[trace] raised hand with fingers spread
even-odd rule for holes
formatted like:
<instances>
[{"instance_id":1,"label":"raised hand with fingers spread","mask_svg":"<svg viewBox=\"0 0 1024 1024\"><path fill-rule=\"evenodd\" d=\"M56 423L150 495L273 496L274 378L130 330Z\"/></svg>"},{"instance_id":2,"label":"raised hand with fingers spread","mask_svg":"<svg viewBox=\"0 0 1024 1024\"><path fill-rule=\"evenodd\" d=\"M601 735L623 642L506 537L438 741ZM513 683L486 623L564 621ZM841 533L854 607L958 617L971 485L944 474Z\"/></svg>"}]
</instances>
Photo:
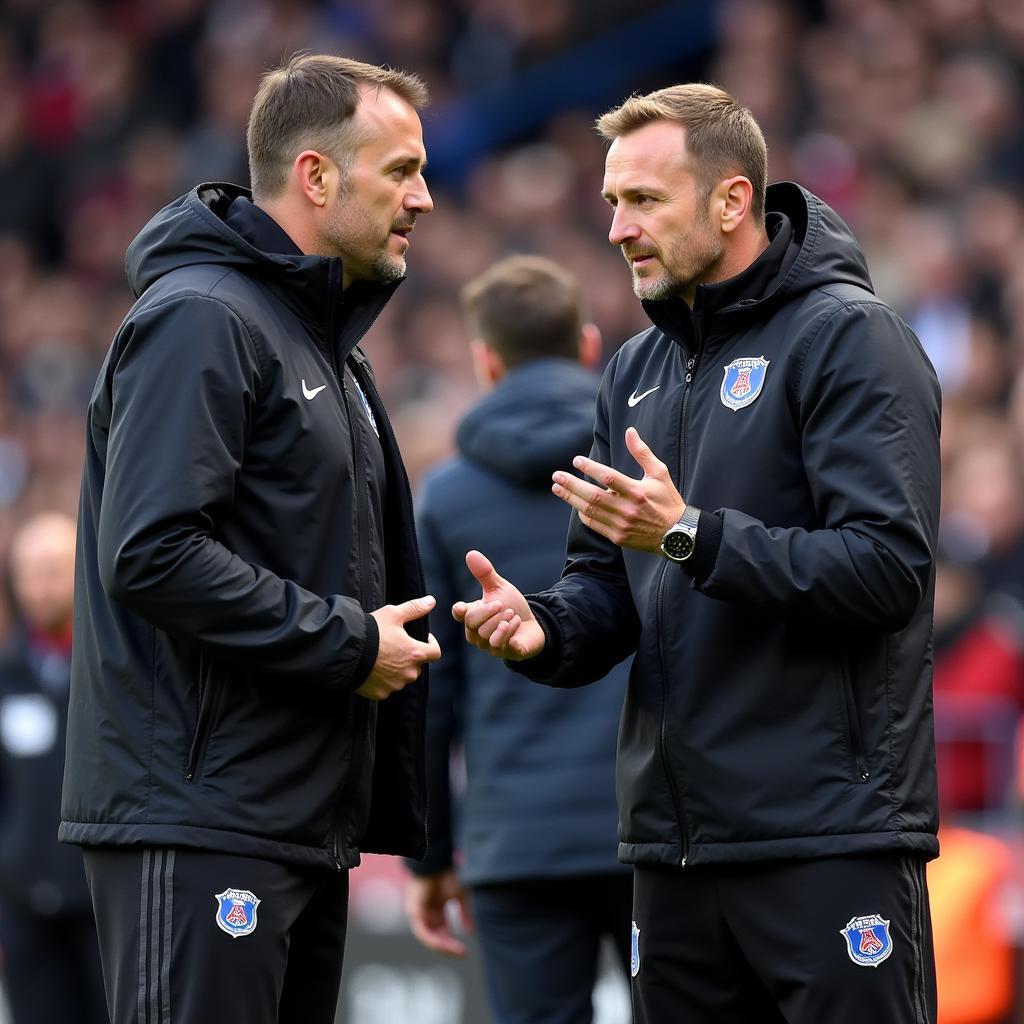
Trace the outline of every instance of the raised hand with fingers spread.
<instances>
[{"instance_id":1,"label":"raised hand with fingers spread","mask_svg":"<svg viewBox=\"0 0 1024 1024\"><path fill-rule=\"evenodd\" d=\"M597 486L570 473L559 471L553 474L552 492L578 511L582 523L623 547L645 551L657 551L667 530L680 519L687 506L673 482L667 467L641 438L636 428L631 426L625 433L626 447L644 472L644 476L638 480L584 456L577 456L573 461L574 467L603 486Z\"/></svg>"}]
</instances>

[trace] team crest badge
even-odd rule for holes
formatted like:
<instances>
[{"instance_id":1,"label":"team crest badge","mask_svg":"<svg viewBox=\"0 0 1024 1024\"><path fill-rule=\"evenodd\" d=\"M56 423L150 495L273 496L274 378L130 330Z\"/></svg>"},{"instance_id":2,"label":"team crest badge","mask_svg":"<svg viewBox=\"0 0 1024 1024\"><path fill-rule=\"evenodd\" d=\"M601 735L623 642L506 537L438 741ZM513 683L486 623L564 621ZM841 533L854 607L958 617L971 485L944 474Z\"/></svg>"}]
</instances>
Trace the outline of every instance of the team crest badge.
<instances>
[{"instance_id":1,"label":"team crest badge","mask_svg":"<svg viewBox=\"0 0 1024 1024\"><path fill-rule=\"evenodd\" d=\"M639 944L640 930L634 922L632 922L631 935L631 948L630 969L631 977L635 978L638 974L640 969L640 961Z\"/></svg>"},{"instance_id":2,"label":"team crest badge","mask_svg":"<svg viewBox=\"0 0 1024 1024\"><path fill-rule=\"evenodd\" d=\"M893 944L889 929L890 922L876 914L851 919L841 933L846 940L848 954L853 962L858 965L876 967L891 955Z\"/></svg>"},{"instance_id":3,"label":"team crest badge","mask_svg":"<svg viewBox=\"0 0 1024 1024\"><path fill-rule=\"evenodd\" d=\"M229 888L214 897L218 902L216 921L219 928L233 937L240 937L251 934L257 926L257 908L261 901L250 891Z\"/></svg>"},{"instance_id":4,"label":"team crest badge","mask_svg":"<svg viewBox=\"0 0 1024 1024\"><path fill-rule=\"evenodd\" d=\"M747 357L734 360L724 368L724 376L720 393L721 402L728 408L736 411L753 403L759 396L763 388L769 361L761 357Z\"/></svg>"}]
</instances>

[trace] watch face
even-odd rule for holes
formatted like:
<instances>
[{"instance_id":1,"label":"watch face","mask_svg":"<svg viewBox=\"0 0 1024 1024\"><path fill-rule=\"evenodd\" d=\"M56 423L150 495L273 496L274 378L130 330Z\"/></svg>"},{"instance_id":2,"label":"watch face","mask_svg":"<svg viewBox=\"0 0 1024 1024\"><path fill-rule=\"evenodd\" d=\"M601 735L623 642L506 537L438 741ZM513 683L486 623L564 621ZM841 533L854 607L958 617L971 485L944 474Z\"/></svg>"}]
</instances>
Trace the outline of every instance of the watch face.
<instances>
[{"instance_id":1,"label":"watch face","mask_svg":"<svg viewBox=\"0 0 1024 1024\"><path fill-rule=\"evenodd\" d=\"M690 556L694 548L694 538L688 533L680 530L669 534L663 541L663 548L667 555L673 559L684 560Z\"/></svg>"}]
</instances>

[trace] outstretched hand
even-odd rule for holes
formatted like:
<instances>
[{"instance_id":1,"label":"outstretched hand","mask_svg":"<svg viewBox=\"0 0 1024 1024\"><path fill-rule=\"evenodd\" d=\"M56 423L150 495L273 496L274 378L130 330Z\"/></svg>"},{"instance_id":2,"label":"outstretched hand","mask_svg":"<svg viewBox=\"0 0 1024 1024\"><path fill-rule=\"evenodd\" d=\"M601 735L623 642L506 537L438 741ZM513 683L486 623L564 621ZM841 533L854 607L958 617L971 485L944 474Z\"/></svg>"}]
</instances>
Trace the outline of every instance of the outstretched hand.
<instances>
[{"instance_id":1,"label":"outstretched hand","mask_svg":"<svg viewBox=\"0 0 1024 1024\"><path fill-rule=\"evenodd\" d=\"M597 486L568 472L557 471L553 475L552 492L578 511L581 522L621 547L650 552L658 551L664 535L682 516L687 505L676 488L666 465L658 459L633 426L625 434L626 446L645 474L638 480L584 456L574 457L573 466L601 485Z\"/></svg>"},{"instance_id":2,"label":"outstretched hand","mask_svg":"<svg viewBox=\"0 0 1024 1024\"><path fill-rule=\"evenodd\" d=\"M471 602L457 602L452 609L453 617L465 626L466 642L497 657L513 660L522 660L538 655L543 649L545 642L544 633L522 593L510 583L498 575L489 559L478 551L469 551L466 556L467 567L480 584L482 593L481 599Z\"/></svg>"}]
</instances>

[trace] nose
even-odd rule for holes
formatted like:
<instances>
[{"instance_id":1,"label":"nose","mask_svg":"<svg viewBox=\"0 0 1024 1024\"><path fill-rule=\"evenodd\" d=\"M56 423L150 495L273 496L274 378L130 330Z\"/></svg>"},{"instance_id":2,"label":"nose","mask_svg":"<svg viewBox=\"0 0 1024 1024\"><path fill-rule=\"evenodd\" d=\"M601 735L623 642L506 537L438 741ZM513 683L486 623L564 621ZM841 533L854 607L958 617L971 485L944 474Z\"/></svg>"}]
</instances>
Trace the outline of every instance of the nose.
<instances>
[{"instance_id":1,"label":"nose","mask_svg":"<svg viewBox=\"0 0 1024 1024\"><path fill-rule=\"evenodd\" d=\"M418 175L416 185L406 196L403 205L406 210L422 213L428 213L432 211L434 204L428 188L422 175Z\"/></svg>"},{"instance_id":2,"label":"nose","mask_svg":"<svg viewBox=\"0 0 1024 1024\"><path fill-rule=\"evenodd\" d=\"M636 223L630 218L624 205L620 204L615 208L608 237L610 242L616 246L621 246L624 242L639 239L640 231Z\"/></svg>"}]
</instances>

